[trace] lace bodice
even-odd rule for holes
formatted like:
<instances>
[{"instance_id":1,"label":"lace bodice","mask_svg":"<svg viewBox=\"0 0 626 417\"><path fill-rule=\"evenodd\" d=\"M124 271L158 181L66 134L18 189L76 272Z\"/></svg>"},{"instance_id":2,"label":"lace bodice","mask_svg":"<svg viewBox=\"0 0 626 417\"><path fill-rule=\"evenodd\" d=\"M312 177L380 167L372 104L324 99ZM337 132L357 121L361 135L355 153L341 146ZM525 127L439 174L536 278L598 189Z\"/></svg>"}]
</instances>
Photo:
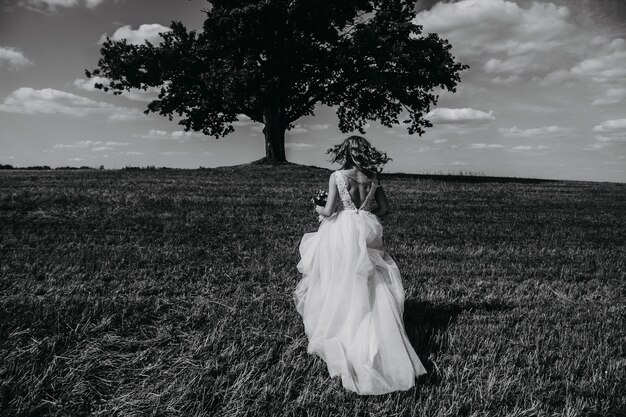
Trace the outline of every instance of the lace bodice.
<instances>
[{"instance_id":1,"label":"lace bodice","mask_svg":"<svg viewBox=\"0 0 626 417\"><path fill-rule=\"evenodd\" d=\"M370 212L374 208L375 202L374 196L376 188L380 186L377 181L373 181L369 192L362 203L360 207L356 207L348 190L344 175L339 172L341 171L335 171L334 175L338 190L340 202L339 206L339 210L364 211Z\"/></svg>"}]
</instances>

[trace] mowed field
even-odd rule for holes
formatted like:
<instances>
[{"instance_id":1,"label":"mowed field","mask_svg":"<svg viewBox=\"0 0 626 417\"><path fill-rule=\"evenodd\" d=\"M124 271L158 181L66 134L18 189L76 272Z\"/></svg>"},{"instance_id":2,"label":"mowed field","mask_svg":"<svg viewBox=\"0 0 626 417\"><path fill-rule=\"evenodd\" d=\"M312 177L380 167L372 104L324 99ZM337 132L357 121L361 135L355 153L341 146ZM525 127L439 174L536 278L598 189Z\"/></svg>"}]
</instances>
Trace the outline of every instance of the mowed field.
<instances>
[{"instance_id":1,"label":"mowed field","mask_svg":"<svg viewBox=\"0 0 626 417\"><path fill-rule=\"evenodd\" d=\"M46 171L0 171L0 416L467 416L626 416L626 184L544 181L508 181L475 177L381 176L393 212L383 219L385 247L399 265L407 297L404 319L411 342L429 371L410 391L362 397L344 390L338 379L330 379L323 361L306 353L307 341L291 295L300 277L296 267L301 236L318 228L309 198L318 189L326 187L330 171L294 165L252 166L197 170Z\"/></svg>"}]
</instances>

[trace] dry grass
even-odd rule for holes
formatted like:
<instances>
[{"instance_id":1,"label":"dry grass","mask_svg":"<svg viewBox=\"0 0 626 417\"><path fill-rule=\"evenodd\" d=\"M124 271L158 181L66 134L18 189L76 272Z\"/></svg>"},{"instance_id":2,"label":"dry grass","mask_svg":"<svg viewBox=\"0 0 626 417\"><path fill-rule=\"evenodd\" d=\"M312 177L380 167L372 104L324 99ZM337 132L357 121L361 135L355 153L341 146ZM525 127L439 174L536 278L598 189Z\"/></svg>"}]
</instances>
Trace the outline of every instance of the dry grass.
<instances>
[{"instance_id":1,"label":"dry grass","mask_svg":"<svg viewBox=\"0 0 626 417\"><path fill-rule=\"evenodd\" d=\"M329 379L323 362L306 354L306 339L290 295L297 282L298 244L302 234L318 227L308 198L327 183L328 171L289 165L277 167L257 166L200 170L0 172L0 416L197 416L204 415L237 416L281 415L290 416L626 416L626 184L489 180L479 177L434 177L388 176L383 179L394 213L384 219L386 247L401 269L407 295L405 322L412 343L430 372L410 391L364 398L343 390L338 380Z\"/></svg>"}]
</instances>

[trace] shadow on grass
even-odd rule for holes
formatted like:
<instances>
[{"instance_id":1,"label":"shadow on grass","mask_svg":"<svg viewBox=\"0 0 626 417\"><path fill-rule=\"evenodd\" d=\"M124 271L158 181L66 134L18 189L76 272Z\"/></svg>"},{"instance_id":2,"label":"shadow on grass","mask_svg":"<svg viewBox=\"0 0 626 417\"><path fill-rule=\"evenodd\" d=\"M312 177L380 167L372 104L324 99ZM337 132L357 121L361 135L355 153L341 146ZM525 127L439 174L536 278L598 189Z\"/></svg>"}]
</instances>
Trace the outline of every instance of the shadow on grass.
<instances>
[{"instance_id":1,"label":"shadow on grass","mask_svg":"<svg viewBox=\"0 0 626 417\"><path fill-rule=\"evenodd\" d=\"M404 307L404 322L406 331L410 341L428 373L426 383L436 385L441 384L442 376L437 366L429 357L446 348L448 336L447 329L461 313L468 311L479 311L494 312L510 310L513 306L499 302L436 304L416 299L406 300Z\"/></svg>"}]
</instances>

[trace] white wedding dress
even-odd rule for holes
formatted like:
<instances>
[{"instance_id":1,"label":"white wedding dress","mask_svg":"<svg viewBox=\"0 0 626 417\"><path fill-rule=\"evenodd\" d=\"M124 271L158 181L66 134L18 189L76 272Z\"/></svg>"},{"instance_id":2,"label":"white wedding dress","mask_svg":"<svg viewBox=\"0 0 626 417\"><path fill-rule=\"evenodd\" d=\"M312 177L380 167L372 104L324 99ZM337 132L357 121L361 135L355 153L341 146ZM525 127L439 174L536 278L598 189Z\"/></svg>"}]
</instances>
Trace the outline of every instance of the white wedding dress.
<instances>
[{"instance_id":1,"label":"white wedding dress","mask_svg":"<svg viewBox=\"0 0 626 417\"><path fill-rule=\"evenodd\" d=\"M308 352L319 355L326 363L330 377L340 376L344 387L359 394L382 394L398 390L406 390L414 386L415 377L427 373L409 341L403 325L404 292L399 271L395 262L383 249L382 226L377 216L372 213L375 190L379 185L374 182L361 207L357 208L351 198L343 175L337 170L334 174L339 196L339 211L322 221L317 232L305 233L299 247L301 259L297 266L303 277L293 292L297 310L303 318L305 331L309 341Z\"/></svg>"}]
</instances>

